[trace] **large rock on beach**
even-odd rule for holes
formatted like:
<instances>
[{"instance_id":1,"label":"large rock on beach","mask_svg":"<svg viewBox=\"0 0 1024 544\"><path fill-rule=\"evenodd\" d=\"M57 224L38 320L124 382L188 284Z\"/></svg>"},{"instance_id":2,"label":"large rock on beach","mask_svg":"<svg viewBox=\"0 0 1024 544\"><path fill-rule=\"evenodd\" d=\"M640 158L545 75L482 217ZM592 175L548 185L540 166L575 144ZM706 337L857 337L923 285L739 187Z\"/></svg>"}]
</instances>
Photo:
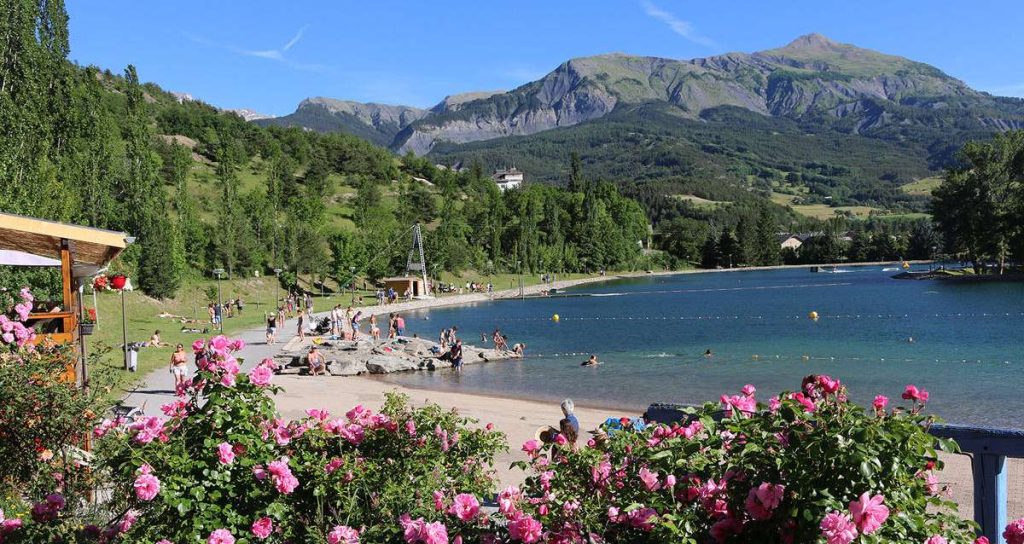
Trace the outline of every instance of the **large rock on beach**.
<instances>
[{"instance_id":1,"label":"large rock on beach","mask_svg":"<svg viewBox=\"0 0 1024 544\"><path fill-rule=\"evenodd\" d=\"M375 374L384 374L402 371L417 370L421 369L421 363L400 357L392 356L374 355L366 361L366 367L369 372Z\"/></svg>"},{"instance_id":2,"label":"large rock on beach","mask_svg":"<svg viewBox=\"0 0 1024 544\"><path fill-rule=\"evenodd\" d=\"M350 376L362 374L368 371L366 361L358 360L346 359L348 360L335 360L330 362L327 366L327 371L334 376Z\"/></svg>"}]
</instances>

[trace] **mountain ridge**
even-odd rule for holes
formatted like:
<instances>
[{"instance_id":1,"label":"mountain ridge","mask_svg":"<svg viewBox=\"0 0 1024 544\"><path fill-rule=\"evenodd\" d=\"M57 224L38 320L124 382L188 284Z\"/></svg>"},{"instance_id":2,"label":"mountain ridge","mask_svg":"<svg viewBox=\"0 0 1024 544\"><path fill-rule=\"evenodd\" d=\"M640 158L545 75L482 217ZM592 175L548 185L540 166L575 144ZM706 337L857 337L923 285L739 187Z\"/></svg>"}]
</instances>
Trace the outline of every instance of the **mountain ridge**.
<instances>
[{"instance_id":1,"label":"mountain ridge","mask_svg":"<svg viewBox=\"0 0 1024 544\"><path fill-rule=\"evenodd\" d=\"M514 136L524 136L599 120L619 109L649 103L667 104L680 119L701 119L702 113L724 107L737 107L768 117L783 117L868 137L899 137L903 126L970 133L1024 127L1024 104L973 90L962 81L928 64L832 40L818 33L802 35L784 46L751 53L736 52L685 60L615 53L578 57L566 61L541 78L505 92L453 95L428 110L409 108L418 112L387 123L367 123L358 116L337 110L331 123L314 114L305 100L294 114L262 123L279 124L284 120L317 131L343 130L370 139L399 153L412 152L418 155L428 154L441 142L447 147ZM927 144L942 147L960 136L952 135L946 140Z\"/></svg>"}]
</instances>

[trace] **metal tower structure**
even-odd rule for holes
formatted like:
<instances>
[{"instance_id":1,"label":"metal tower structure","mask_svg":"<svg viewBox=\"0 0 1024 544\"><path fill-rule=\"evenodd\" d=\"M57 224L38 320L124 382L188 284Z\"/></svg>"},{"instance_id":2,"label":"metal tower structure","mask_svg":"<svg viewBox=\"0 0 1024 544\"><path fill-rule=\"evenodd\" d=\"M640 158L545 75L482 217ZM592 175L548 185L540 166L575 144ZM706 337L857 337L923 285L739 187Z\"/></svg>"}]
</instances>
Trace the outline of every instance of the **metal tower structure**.
<instances>
[{"instance_id":1,"label":"metal tower structure","mask_svg":"<svg viewBox=\"0 0 1024 544\"><path fill-rule=\"evenodd\" d=\"M413 229L412 246L408 253L406 273L410 275L417 273L422 276L426 296L432 295L427 278L427 265L425 260L420 223L415 223Z\"/></svg>"}]
</instances>

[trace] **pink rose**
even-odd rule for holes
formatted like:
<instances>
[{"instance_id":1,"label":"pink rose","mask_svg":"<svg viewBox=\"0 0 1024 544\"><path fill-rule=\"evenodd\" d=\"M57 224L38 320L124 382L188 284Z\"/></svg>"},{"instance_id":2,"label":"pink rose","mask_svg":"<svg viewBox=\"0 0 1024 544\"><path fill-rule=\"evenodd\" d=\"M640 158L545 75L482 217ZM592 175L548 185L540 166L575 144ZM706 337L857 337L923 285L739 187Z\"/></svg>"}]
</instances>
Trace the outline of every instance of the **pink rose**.
<instances>
[{"instance_id":1,"label":"pink rose","mask_svg":"<svg viewBox=\"0 0 1024 544\"><path fill-rule=\"evenodd\" d=\"M133 485L137 498L143 501L149 501L156 497L160 490L160 480L155 476L146 471L138 475Z\"/></svg>"},{"instance_id":2,"label":"pink rose","mask_svg":"<svg viewBox=\"0 0 1024 544\"><path fill-rule=\"evenodd\" d=\"M648 532L652 530L655 522L657 521L657 513L653 508L645 507L641 507L626 513L627 520L632 527Z\"/></svg>"},{"instance_id":3,"label":"pink rose","mask_svg":"<svg viewBox=\"0 0 1024 544\"><path fill-rule=\"evenodd\" d=\"M774 511L779 505L784 495L785 487L780 484L772 484L767 482L763 482L757 487L751 488L746 499L745 504L746 509L753 519L760 520L770 519Z\"/></svg>"},{"instance_id":4,"label":"pink rose","mask_svg":"<svg viewBox=\"0 0 1024 544\"><path fill-rule=\"evenodd\" d=\"M1004 539L1006 539L1007 544L1024 544L1024 519L1018 519L1009 523L1005 528L1003 535Z\"/></svg>"},{"instance_id":5,"label":"pink rose","mask_svg":"<svg viewBox=\"0 0 1024 544\"><path fill-rule=\"evenodd\" d=\"M513 541L520 541L526 544L530 544L541 541L543 527L541 523L528 515L520 515L509 521L508 526L509 535Z\"/></svg>"},{"instance_id":6,"label":"pink rose","mask_svg":"<svg viewBox=\"0 0 1024 544\"><path fill-rule=\"evenodd\" d=\"M273 374L271 369L265 366L258 366L250 371L249 376L250 383L259 387L264 387L270 385Z\"/></svg>"},{"instance_id":7,"label":"pink rose","mask_svg":"<svg viewBox=\"0 0 1024 544\"><path fill-rule=\"evenodd\" d=\"M425 524L421 534L421 538L424 544L448 544L448 537L447 530L444 524L440 522L434 522Z\"/></svg>"},{"instance_id":8,"label":"pink rose","mask_svg":"<svg viewBox=\"0 0 1024 544\"><path fill-rule=\"evenodd\" d=\"M911 400L922 403L922 404L927 402L929 398L929 393L922 388L920 389L914 385L911 384L906 386L905 390L902 395L903 400Z\"/></svg>"},{"instance_id":9,"label":"pink rose","mask_svg":"<svg viewBox=\"0 0 1024 544\"><path fill-rule=\"evenodd\" d=\"M656 472L649 471L646 467L642 467L639 472L638 476L648 491L656 491L660 486L658 475Z\"/></svg>"},{"instance_id":10,"label":"pink rose","mask_svg":"<svg viewBox=\"0 0 1024 544\"><path fill-rule=\"evenodd\" d=\"M850 544L858 535L857 528L848 515L831 512L824 517L820 524L821 534L826 538L827 544Z\"/></svg>"},{"instance_id":11,"label":"pink rose","mask_svg":"<svg viewBox=\"0 0 1024 544\"><path fill-rule=\"evenodd\" d=\"M947 539L939 535L933 535L926 540L923 544L947 544Z\"/></svg>"},{"instance_id":12,"label":"pink rose","mask_svg":"<svg viewBox=\"0 0 1024 544\"><path fill-rule=\"evenodd\" d=\"M232 463L235 457L232 445L226 442L218 444L218 456L220 464L228 464Z\"/></svg>"},{"instance_id":13,"label":"pink rose","mask_svg":"<svg viewBox=\"0 0 1024 544\"><path fill-rule=\"evenodd\" d=\"M877 395L874 399L873 406L876 411L880 411L885 410L887 406L889 401L888 397L881 395Z\"/></svg>"},{"instance_id":14,"label":"pink rose","mask_svg":"<svg viewBox=\"0 0 1024 544\"><path fill-rule=\"evenodd\" d=\"M210 339L210 346L216 351L220 352L224 352L227 348L229 344L229 340L225 336L221 335L218 335Z\"/></svg>"},{"instance_id":15,"label":"pink rose","mask_svg":"<svg viewBox=\"0 0 1024 544\"><path fill-rule=\"evenodd\" d=\"M817 380L818 384L825 394L831 394L837 392L840 386L840 382L828 375L818 375Z\"/></svg>"},{"instance_id":16,"label":"pink rose","mask_svg":"<svg viewBox=\"0 0 1024 544\"><path fill-rule=\"evenodd\" d=\"M273 522L271 518L267 517L262 517L253 522L251 529L254 536L261 540L268 538L273 533Z\"/></svg>"},{"instance_id":17,"label":"pink rose","mask_svg":"<svg viewBox=\"0 0 1024 544\"><path fill-rule=\"evenodd\" d=\"M191 347L194 352L198 353L203 351L205 346L205 342L204 341L200 339L193 342Z\"/></svg>"},{"instance_id":18,"label":"pink rose","mask_svg":"<svg viewBox=\"0 0 1024 544\"><path fill-rule=\"evenodd\" d=\"M756 392L756 387L751 384L745 384L741 389L741 393L746 396L753 396Z\"/></svg>"},{"instance_id":19,"label":"pink rose","mask_svg":"<svg viewBox=\"0 0 1024 544\"><path fill-rule=\"evenodd\" d=\"M353 528L342 525L334 527L328 534L328 540L329 544L359 544L359 531Z\"/></svg>"},{"instance_id":20,"label":"pink rose","mask_svg":"<svg viewBox=\"0 0 1024 544\"><path fill-rule=\"evenodd\" d=\"M990 542L988 538L984 536L980 536L973 541L973 544L990 544Z\"/></svg>"},{"instance_id":21,"label":"pink rose","mask_svg":"<svg viewBox=\"0 0 1024 544\"><path fill-rule=\"evenodd\" d=\"M532 439L527 441L522 445L522 449L528 456L533 457L538 453L541 447L541 444L538 440Z\"/></svg>"},{"instance_id":22,"label":"pink rose","mask_svg":"<svg viewBox=\"0 0 1024 544\"><path fill-rule=\"evenodd\" d=\"M448 509L450 514L454 515L463 522L468 522L475 518L480 513L480 503L473 494L462 493L455 496L452 506Z\"/></svg>"},{"instance_id":23,"label":"pink rose","mask_svg":"<svg viewBox=\"0 0 1024 544\"><path fill-rule=\"evenodd\" d=\"M864 492L857 500L850 503L849 508L854 522L861 533L866 535L874 532L885 522L889 515L889 509L883 505L884 497L880 494L870 497L868 492Z\"/></svg>"},{"instance_id":24,"label":"pink rose","mask_svg":"<svg viewBox=\"0 0 1024 544\"><path fill-rule=\"evenodd\" d=\"M267 471L270 473L272 481L279 492L285 494L291 494L299 484L298 480L291 471L286 460L277 460L268 464Z\"/></svg>"},{"instance_id":25,"label":"pink rose","mask_svg":"<svg viewBox=\"0 0 1024 544\"><path fill-rule=\"evenodd\" d=\"M235 539L231 533L226 529L217 529L210 534L207 540L207 544L235 544Z\"/></svg>"}]
</instances>

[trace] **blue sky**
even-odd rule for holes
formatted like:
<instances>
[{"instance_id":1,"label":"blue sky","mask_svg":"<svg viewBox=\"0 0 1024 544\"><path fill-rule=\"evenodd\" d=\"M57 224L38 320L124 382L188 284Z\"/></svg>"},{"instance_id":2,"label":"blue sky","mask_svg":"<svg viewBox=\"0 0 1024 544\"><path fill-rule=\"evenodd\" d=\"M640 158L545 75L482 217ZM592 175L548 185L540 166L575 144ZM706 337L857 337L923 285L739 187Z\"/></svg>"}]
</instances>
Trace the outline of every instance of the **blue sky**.
<instances>
[{"instance_id":1,"label":"blue sky","mask_svg":"<svg viewBox=\"0 0 1024 544\"><path fill-rule=\"evenodd\" d=\"M72 60L120 71L129 63L136 64L141 78L227 108L245 107L269 114L289 114L304 97L319 96L430 107L449 94L475 90L509 89L538 78L570 58L614 51L686 59L736 51L752 52L783 45L800 35L817 31L835 40L927 62L981 90L1003 95L1024 96L1024 40L1016 38L1024 23L1024 6L1018 0L956 1L937 0L777 1L615 0L576 1L418 0L251 1L189 0L150 2L135 0L70 0Z\"/></svg>"}]
</instances>

